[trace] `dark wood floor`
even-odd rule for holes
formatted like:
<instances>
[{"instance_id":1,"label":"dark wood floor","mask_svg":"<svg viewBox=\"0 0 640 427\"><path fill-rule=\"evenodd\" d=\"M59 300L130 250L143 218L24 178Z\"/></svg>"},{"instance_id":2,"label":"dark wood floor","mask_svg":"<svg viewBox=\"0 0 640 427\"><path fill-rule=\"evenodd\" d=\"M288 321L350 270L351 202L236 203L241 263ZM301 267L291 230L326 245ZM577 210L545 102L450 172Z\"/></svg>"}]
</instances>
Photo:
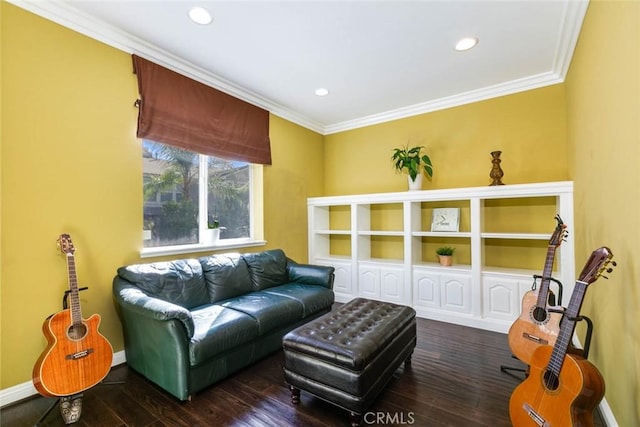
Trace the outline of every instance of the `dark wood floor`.
<instances>
[{"instance_id":1,"label":"dark wood floor","mask_svg":"<svg viewBox=\"0 0 640 427\"><path fill-rule=\"evenodd\" d=\"M511 358L506 335L418 318L418 342L410 367L400 367L385 390L378 398L365 421L373 425L457 426L509 426L508 400L519 380L500 371L500 365L520 366L520 362ZM281 350L227 379L199 393L189 402L181 402L164 392L124 365L113 368L105 381L123 381L123 384L101 384L84 393L82 417L76 426L189 426L305 426L348 426L348 413L303 392L298 406L290 404L290 394L283 380L283 354ZM38 396L0 409L1 426L33 426L55 400ZM40 425L45 426L64 426L57 404ZM597 412L594 417L597 426L603 425Z\"/></svg>"}]
</instances>

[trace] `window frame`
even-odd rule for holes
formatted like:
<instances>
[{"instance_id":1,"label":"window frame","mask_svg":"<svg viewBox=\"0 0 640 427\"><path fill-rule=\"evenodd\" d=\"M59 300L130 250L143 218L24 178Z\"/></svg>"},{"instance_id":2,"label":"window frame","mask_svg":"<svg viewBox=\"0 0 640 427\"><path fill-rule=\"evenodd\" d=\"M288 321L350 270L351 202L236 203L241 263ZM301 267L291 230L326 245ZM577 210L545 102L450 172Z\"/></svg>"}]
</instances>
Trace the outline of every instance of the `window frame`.
<instances>
[{"instance_id":1,"label":"window frame","mask_svg":"<svg viewBox=\"0 0 640 427\"><path fill-rule=\"evenodd\" d=\"M250 226L249 237L240 238L222 239L213 244L204 244L204 235L208 222L208 161L209 155L199 154L199 166L198 189L199 196L198 211L198 242L190 244L147 247L140 248L140 257L145 258L169 255L186 254L211 250L225 250L248 247L263 246L267 243L263 238L262 174L263 168L260 164L249 163L249 175L250 189L249 193L250 203L249 213L250 217ZM144 238L142 230L139 242L143 245ZM145 201L143 196L141 206L143 210ZM145 215L140 215L141 220Z\"/></svg>"}]
</instances>

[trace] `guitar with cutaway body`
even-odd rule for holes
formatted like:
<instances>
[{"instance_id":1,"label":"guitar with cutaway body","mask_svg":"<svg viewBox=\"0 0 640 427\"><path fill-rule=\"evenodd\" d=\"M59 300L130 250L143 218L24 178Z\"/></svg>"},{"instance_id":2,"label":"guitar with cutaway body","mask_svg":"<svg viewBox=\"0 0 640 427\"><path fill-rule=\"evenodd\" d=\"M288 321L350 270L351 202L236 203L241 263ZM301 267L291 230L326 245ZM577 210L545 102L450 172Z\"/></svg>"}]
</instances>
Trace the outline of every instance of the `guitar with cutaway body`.
<instances>
[{"instance_id":1,"label":"guitar with cutaway body","mask_svg":"<svg viewBox=\"0 0 640 427\"><path fill-rule=\"evenodd\" d=\"M575 326L588 285L594 282L605 271L609 272L613 269L607 266L612 260L611 251L605 247L601 247L592 253L576 283L556 342L553 347L546 345L539 346L533 353L528 377L516 387L510 398L509 411L512 424L517 427L552 427L559 426L587 427L593 425L593 411L604 395L605 385L603 377L595 366L579 355L568 353L569 345L575 330Z\"/></svg>"},{"instance_id":2,"label":"guitar with cutaway body","mask_svg":"<svg viewBox=\"0 0 640 427\"><path fill-rule=\"evenodd\" d=\"M74 254L75 250L69 234L62 234L57 242L67 260L70 308L54 314L47 318L43 324L42 329L48 344L34 366L32 376L34 386L41 395L48 397L74 395L92 387L104 379L110 369L113 356L112 346L98 330L100 317L97 313L84 320L81 313Z\"/></svg>"},{"instance_id":3,"label":"guitar with cutaway body","mask_svg":"<svg viewBox=\"0 0 640 427\"><path fill-rule=\"evenodd\" d=\"M549 241L547 253L540 286L537 290L532 290L525 293L522 300L522 309L519 318L512 324L508 333L508 343L513 354L523 362L529 364L533 353L539 345L554 345L559 331L563 308L550 306L548 303L550 295L550 284L556 250L566 236L566 226L558 214L556 216L557 225Z\"/></svg>"}]
</instances>

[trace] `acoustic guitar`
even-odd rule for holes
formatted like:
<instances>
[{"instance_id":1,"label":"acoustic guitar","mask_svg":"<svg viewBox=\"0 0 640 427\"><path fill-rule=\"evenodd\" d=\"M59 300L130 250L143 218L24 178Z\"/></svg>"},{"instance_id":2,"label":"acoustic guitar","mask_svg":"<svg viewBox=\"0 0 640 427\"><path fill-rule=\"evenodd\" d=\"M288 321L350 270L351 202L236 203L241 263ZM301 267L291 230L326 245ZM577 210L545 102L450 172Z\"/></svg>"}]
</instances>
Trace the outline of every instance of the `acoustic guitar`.
<instances>
[{"instance_id":1,"label":"acoustic guitar","mask_svg":"<svg viewBox=\"0 0 640 427\"><path fill-rule=\"evenodd\" d=\"M603 271L611 272L612 268L607 266L611 261L613 255L607 247L601 247L592 253L577 281L564 317L558 337L554 346L542 345L534 351L530 366L529 376L515 388L510 398L509 411L512 424L517 427L537 426L558 427L563 426L584 427L593 425L592 412L604 395L605 386L603 377L595 366L581 356L567 352L575 329L575 324L588 286L600 277Z\"/></svg>"},{"instance_id":2,"label":"acoustic guitar","mask_svg":"<svg viewBox=\"0 0 640 427\"><path fill-rule=\"evenodd\" d=\"M540 286L539 289L526 292L522 300L522 309L519 318L512 324L508 333L508 344L513 354L524 363L529 364L533 353L539 345L554 345L560 329L563 308L549 306L551 276L555 257L556 250L561 244L567 234L566 227L559 215L556 216L557 225L548 243L548 248Z\"/></svg>"},{"instance_id":3,"label":"acoustic guitar","mask_svg":"<svg viewBox=\"0 0 640 427\"><path fill-rule=\"evenodd\" d=\"M48 397L74 395L92 387L104 379L111 367L113 352L111 345L98 331L100 317L97 313L86 319L82 319L74 255L75 250L69 234L61 234L58 240L59 249L66 255L68 273L69 295L69 308L49 316L43 323L42 329L48 344L34 366L32 376L34 386L41 395Z\"/></svg>"}]
</instances>

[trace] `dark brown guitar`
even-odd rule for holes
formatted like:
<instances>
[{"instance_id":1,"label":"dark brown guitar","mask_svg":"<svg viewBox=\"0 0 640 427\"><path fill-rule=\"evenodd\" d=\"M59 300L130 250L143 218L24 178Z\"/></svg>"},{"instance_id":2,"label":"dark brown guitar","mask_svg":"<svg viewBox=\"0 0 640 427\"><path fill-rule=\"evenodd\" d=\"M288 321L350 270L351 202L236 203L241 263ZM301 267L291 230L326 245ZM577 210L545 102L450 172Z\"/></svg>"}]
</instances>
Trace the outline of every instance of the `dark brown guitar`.
<instances>
[{"instance_id":1,"label":"dark brown guitar","mask_svg":"<svg viewBox=\"0 0 640 427\"><path fill-rule=\"evenodd\" d=\"M512 325L508 334L508 343L513 354L524 363L529 364L534 351L541 345L554 345L560 329L560 322L562 318L562 307L550 307L548 303L549 299L551 278L556 250L561 244L566 234L566 227L559 215L556 215L557 225L549 241L546 259L539 289L526 292L522 300L522 308L520 316Z\"/></svg>"},{"instance_id":2,"label":"dark brown guitar","mask_svg":"<svg viewBox=\"0 0 640 427\"><path fill-rule=\"evenodd\" d=\"M58 240L60 250L66 255L68 272L70 308L49 316L43 324L42 330L48 342L48 345L35 364L32 375L34 385L38 392L46 397L69 396L83 391L92 387L101 381L109 372L113 356L113 350L109 342L98 331L100 317L97 313L87 319L82 319L74 255L75 250L69 234L62 234Z\"/></svg>"},{"instance_id":3,"label":"dark brown guitar","mask_svg":"<svg viewBox=\"0 0 640 427\"><path fill-rule=\"evenodd\" d=\"M565 314L558 337L554 346L541 345L534 351L530 366L529 376L511 394L509 409L512 424L517 427L536 426L568 426L593 426L592 412L604 395L605 385L602 376L596 367L581 356L567 352L575 329L575 325L588 285L594 282L605 270L609 272L613 269L607 267L613 256L609 248L601 247L592 253L577 281Z\"/></svg>"}]
</instances>

